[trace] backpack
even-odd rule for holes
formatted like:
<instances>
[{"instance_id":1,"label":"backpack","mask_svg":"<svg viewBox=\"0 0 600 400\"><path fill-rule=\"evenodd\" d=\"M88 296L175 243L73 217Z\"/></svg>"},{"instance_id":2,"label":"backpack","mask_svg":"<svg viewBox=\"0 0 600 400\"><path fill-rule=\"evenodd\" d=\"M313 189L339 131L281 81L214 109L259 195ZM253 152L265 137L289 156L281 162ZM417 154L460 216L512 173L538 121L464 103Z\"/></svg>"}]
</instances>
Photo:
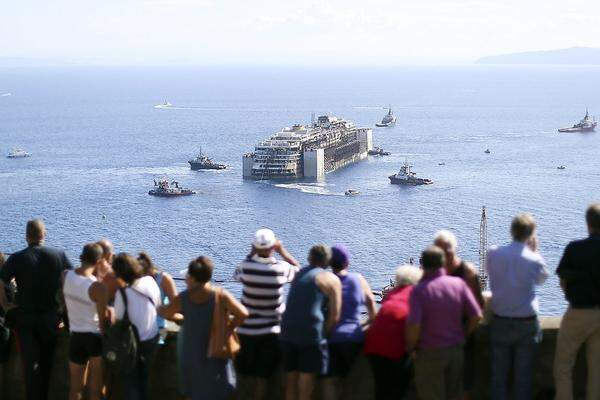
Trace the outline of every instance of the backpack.
<instances>
[{"instance_id":1,"label":"backpack","mask_svg":"<svg viewBox=\"0 0 600 400\"><path fill-rule=\"evenodd\" d=\"M124 305L124 314L123 318L107 329L103 337L103 359L106 366L112 371L118 374L128 372L136 368L139 360L138 351L140 341L137 329L131 322L128 315L127 296L124 289L120 287L119 291L123 299Z\"/></svg>"}]
</instances>

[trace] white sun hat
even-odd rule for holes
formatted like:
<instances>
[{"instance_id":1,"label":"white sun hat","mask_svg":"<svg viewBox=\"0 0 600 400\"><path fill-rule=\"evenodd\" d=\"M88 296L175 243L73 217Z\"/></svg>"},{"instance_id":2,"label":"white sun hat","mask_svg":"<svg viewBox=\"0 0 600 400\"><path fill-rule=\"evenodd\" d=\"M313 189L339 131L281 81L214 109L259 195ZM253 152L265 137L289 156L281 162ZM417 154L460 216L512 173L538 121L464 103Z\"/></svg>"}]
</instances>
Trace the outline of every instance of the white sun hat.
<instances>
[{"instance_id":1,"label":"white sun hat","mask_svg":"<svg viewBox=\"0 0 600 400\"><path fill-rule=\"evenodd\" d=\"M272 247L276 244L277 240L275 235L273 231L265 228L266 229L261 229L257 230L254 236L253 242L253 246L257 249L268 249Z\"/></svg>"}]
</instances>

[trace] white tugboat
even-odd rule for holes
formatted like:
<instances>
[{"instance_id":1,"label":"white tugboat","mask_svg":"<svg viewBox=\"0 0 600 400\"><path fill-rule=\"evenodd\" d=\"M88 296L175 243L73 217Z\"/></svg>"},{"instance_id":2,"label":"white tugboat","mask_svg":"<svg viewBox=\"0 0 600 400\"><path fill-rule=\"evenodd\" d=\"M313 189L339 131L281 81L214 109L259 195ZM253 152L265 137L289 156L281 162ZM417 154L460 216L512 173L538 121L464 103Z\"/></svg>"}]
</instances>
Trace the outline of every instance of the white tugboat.
<instances>
[{"instance_id":1,"label":"white tugboat","mask_svg":"<svg viewBox=\"0 0 600 400\"><path fill-rule=\"evenodd\" d=\"M171 183L166 179L162 179L157 182L155 179L154 184L155 188L149 191L147 194L160 197L174 197L192 195L196 193L191 190L180 187L178 181L172 181Z\"/></svg>"},{"instance_id":2,"label":"white tugboat","mask_svg":"<svg viewBox=\"0 0 600 400\"><path fill-rule=\"evenodd\" d=\"M7 158L26 158L31 156L31 154L26 152L23 150L19 148L15 148L8 153Z\"/></svg>"},{"instance_id":3,"label":"white tugboat","mask_svg":"<svg viewBox=\"0 0 600 400\"><path fill-rule=\"evenodd\" d=\"M389 176L390 182L393 184L414 186L415 185L426 185L433 184L432 180L425 178L420 178L416 176L416 173L411 170L411 164L410 166L406 160L401 167L398 173L393 175Z\"/></svg>"},{"instance_id":4,"label":"white tugboat","mask_svg":"<svg viewBox=\"0 0 600 400\"><path fill-rule=\"evenodd\" d=\"M381 122L376 124L376 127L388 127L393 126L396 122L396 116L392 113L391 104L388 108L388 112L383 118Z\"/></svg>"},{"instance_id":5,"label":"white tugboat","mask_svg":"<svg viewBox=\"0 0 600 400\"><path fill-rule=\"evenodd\" d=\"M597 124L594 118L590 116L586 108L586 113L583 119L578 123L568 128L561 128L557 131L563 133L566 132L590 132L594 131Z\"/></svg>"}]
</instances>

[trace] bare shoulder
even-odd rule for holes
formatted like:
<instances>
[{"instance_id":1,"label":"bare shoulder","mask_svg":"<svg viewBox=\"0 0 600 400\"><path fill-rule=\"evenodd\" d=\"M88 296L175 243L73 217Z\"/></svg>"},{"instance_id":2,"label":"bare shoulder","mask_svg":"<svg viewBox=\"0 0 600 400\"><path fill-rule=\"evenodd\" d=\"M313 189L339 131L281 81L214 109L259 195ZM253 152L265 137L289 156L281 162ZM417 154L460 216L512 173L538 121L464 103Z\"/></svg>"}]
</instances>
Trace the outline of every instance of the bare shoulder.
<instances>
[{"instance_id":1,"label":"bare shoulder","mask_svg":"<svg viewBox=\"0 0 600 400\"><path fill-rule=\"evenodd\" d=\"M319 285L325 285L329 286L334 285L340 285L340 281L338 277L336 275L329 271L324 270L315 275L315 282Z\"/></svg>"}]
</instances>

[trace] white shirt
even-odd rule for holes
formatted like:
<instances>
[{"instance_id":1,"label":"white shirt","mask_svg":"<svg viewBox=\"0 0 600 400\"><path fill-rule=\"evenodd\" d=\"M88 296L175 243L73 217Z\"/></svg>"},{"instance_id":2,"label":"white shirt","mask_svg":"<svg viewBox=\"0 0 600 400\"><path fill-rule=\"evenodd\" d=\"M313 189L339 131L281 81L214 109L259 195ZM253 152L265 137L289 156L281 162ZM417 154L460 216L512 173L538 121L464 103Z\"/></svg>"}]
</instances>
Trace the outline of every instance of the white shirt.
<instances>
[{"instance_id":1,"label":"white shirt","mask_svg":"<svg viewBox=\"0 0 600 400\"><path fill-rule=\"evenodd\" d=\"M125 288L128 304L128 313L130 321L138 330L140 341L145 341L153 338L158 334L157 315L157 308L160 304L160 290L154 279L149 276L144 276L134 282L133 286ZM117 319L123 319L124 315L124 303L120 291L118 291L115 297L115 311Z\"/></svg>"},{"instance_id":2,"label":"white shirt","mask_svg":"<svg viewBox=\"0 0 600 400\"><path fill-rule=\"evenodd\" d=\"M549 275L544 260L540 254L533 251L522 242L513 242L508 245L500 247L493 247L488 251L486 261L486 269L489 277L490 287L492 293L491 308L496 315L507 317L527 317L537 315L539 311L539 305L534 286L543 284Z\"/></svg>"},{"instance_id":3,"label":"white shirt","mask_svg":"<svg viewBox=\"0 0 600 400\"><path fill-rule=\"evenodd\" d=\"M92 301L89 296L89 288L97 279L93 276L86 277L78 274L74 271L67 271L64 279L63 292L68 315L70 332L89 333L99 333L99 321L95 302Z\"/></svg>"}]
</instances>

